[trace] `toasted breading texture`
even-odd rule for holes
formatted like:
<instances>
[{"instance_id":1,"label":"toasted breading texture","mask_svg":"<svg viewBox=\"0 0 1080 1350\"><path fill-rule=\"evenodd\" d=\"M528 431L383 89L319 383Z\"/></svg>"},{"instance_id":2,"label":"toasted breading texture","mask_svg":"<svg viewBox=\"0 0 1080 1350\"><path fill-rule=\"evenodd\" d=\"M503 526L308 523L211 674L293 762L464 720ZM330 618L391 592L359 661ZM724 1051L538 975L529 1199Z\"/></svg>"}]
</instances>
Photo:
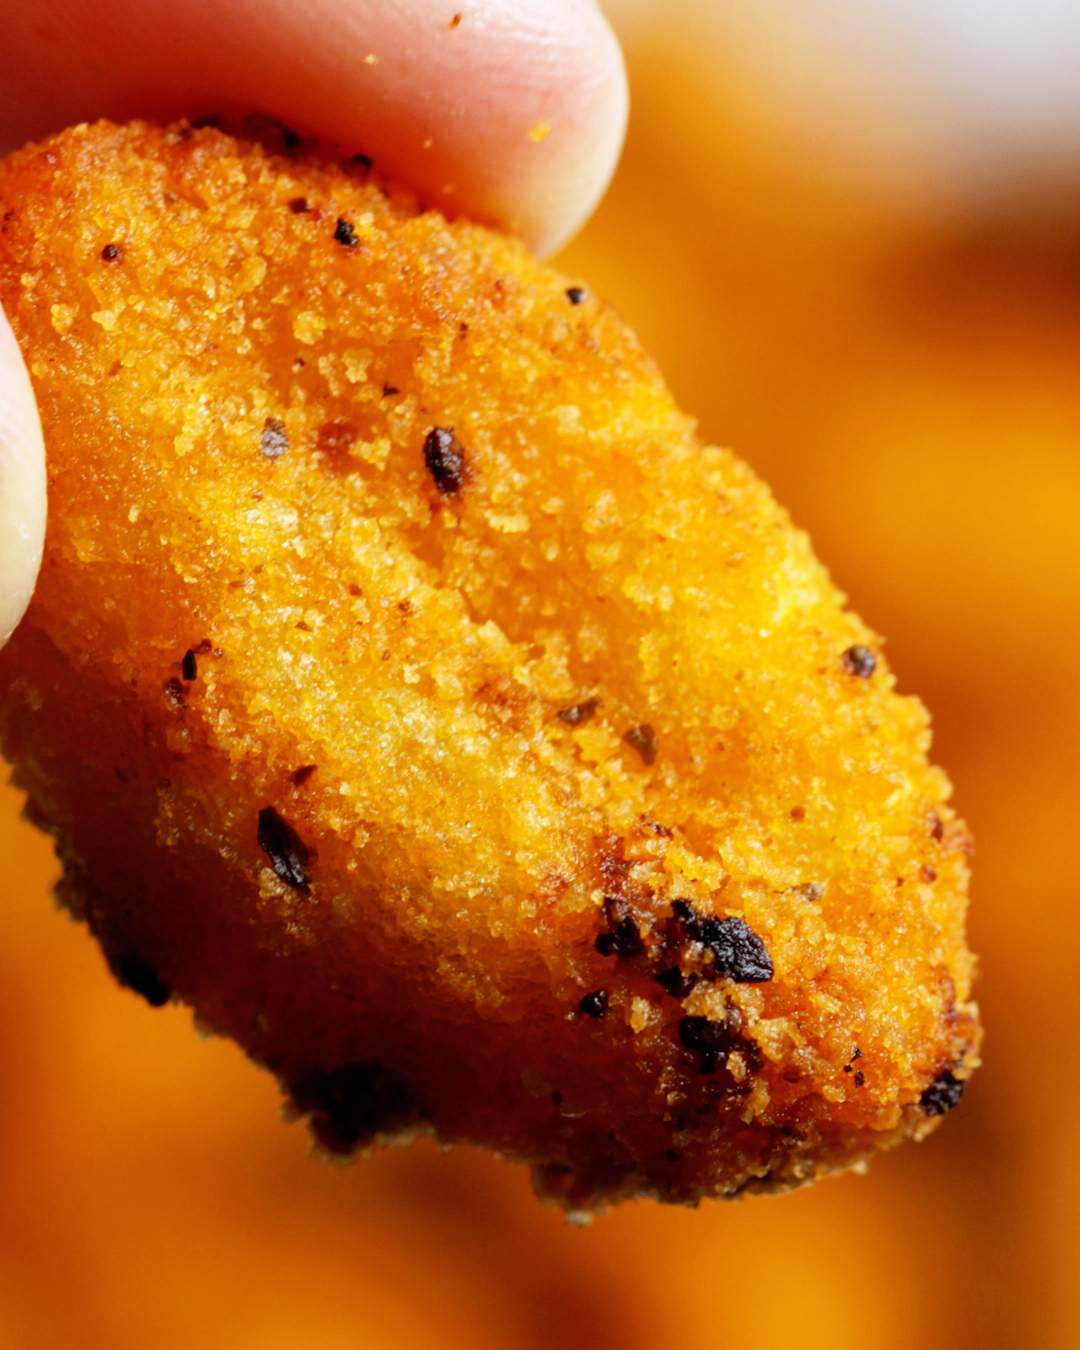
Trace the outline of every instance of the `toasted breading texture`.
<instances>
[{"instance_id":1,"label":"toasted breading texture","mask_svg":"<svg viewBox=\"0 0 1080 1350\"><path fill-rule=\"evenodd\" d=\"M65 866L62 899L92 927L118 977L158 1003L174 995L272 1069L327 1149L343 1153L418 1127L532 1162L544 1193L578 1208L644 1192L675 1201L798 1184L935 1126L977 1061L978 1029L964 929L969 843L941 771L928 765L929 719L919 702L897 694L878 639L853 615L767 488L729 451L701 444L633 335L609 308L499 234L425 209L354 162L275 154L212 128L81 125L0 165L0 296L30 365L49 448L50 526L40 586L27 619L0 659L0 734L36 817L55 834Z\"/></svg>"}]
</instances>

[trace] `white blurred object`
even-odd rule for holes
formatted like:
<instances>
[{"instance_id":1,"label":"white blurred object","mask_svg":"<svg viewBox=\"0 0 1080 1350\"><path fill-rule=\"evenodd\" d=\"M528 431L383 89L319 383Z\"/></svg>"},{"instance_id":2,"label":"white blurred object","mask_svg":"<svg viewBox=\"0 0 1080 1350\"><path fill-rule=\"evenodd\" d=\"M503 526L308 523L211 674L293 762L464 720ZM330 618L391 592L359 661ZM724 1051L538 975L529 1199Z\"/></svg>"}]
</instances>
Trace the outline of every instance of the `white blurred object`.
<instances>
[{"instance_id":1,"label":"white blurred object","mask_svg":"<svg viewBox=\"0 0 1080 1350\"><path fill-rule=\"evenodd\" d=\"M603 0L604 9L630 42L651 32L714 54L721 69L735 67L751 79L789 131L821 146L823 135L885 186L956 198L996 192L1002 179L1045 178L1080 167L1080 0Z\"/></svg>"}]
</instances>

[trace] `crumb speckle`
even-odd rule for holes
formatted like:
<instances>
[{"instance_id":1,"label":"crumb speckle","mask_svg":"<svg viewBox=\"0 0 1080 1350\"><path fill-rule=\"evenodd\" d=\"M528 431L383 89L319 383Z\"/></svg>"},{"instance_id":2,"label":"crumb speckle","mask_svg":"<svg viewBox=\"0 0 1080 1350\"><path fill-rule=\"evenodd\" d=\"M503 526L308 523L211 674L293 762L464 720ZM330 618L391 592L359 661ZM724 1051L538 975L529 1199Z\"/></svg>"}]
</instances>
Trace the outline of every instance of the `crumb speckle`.
<instances>
[{"instance_id":1,"label":"crumb speckle","mask_svg":"<svg viewBox=\"0 0 1080 1350\"><path fill-rule=\"evenodd\" d=\"M274 417L267 417L263 426L260 442L261 453L268 459L277 459L286 453L289 448L289 440L284 423L281 419Z\"/></svg>"},{"instance_id":2,"label":"crumb speckle","mask_svg":"<svg viewBox=\"0 0 1080 1350\"><path fill-rule=\"evenodd\" d=\"M658 742L656 733L653 727L646 722L629 728L624 734L623 740L638 753L645 765L650 766L656 761L658 750Z\"/></svg>"},{"instance_id":3,"label":"crumb speckle","mask_svg":"<svg viewBox=\"0 0 1080 1350\"><path fill-rule=\"evenodd\" d=\"M866 647L860 644L856 644L846 649L842 656L842 662L845 669L851 674L863 679L869 679L875 671L877 662L873 653Z\"/></svg>"},{"instance_id":4,"label":"crumb speckle","mask_svg":"<svg viewBox=\"0 0 1080 1350\"><path fill-rule=\"evenodd\" d=\"M609 1002L609 996L607 991L603 988L594 990L582 997L578 1005L579 1013L594 1019L601 1019L608 1010Z\"/></svg>"},{"instance_id":5,"label":"crumb speckle","mask_svg":"<svg viewBox=\"0 0 1080 1350\"><path fill-rule=\"evenodd\" d=\"M433 427L426 435L423 450L425 463L439 491L446 496L459 492L466 478L466 465L464 448L457 439L452 428Z\"/></svg>"},{"instance_id":6,"label":"crumb speckle","mask_svg":"<svg viewBox=\"0 0 1080 1350\"><path fill-rule=\"evenodd\" d=\"M334 241L347 248L355 248L359 243L354 224L342 216L338 216L334 232Z\"/></svg>"},{"instance_id":7,"label":"crumb speckle","mask_svg":"<svg viewBox=\"0 0 1080 1350\"><path fill-rule=\"evenodd\" d=\"M260 847L267 856L276 875L294 889L305 892L309 889L310 880L308 868L310 853L297 833L279 814L273 807L266 807L259 811L257 834L257 840Z\"/></svg>"}]
</instances>

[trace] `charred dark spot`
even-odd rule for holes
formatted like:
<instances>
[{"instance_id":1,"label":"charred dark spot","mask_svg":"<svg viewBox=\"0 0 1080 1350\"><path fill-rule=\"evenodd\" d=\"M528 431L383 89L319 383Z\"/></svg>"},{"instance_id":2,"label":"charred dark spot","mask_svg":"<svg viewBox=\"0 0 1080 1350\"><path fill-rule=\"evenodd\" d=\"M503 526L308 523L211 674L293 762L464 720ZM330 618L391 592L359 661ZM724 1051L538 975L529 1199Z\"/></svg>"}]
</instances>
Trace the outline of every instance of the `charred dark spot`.
<instances>
[{"instance_id":1,"label":"charred dark spot","mask_svg":"<svg viewBox=\"0 0 1080 1350\"><path fill-rule=\"evenodd\" d=\"M671 828L663 825L649 817L642 817L642 822L646 828L650 830L656 836L669 839L673 837L673 832Z\"/></svg>"},{"instance_id":2,"label":"charred dark spot","mask_svg":"<svg viewBox=\"0 0 1080 1350\"><path fill-rule=\"evenodd\" d=\"M860 1088L864 1086L865 1082L865 1073L861 1070L856 1070L854 1074L853 1081L856 1088Z\"/></svg>"},{"instance_id":3,"label":"charred dark spot","mask_svg":"<svg viewBox=\"0 0 1080 1350\"><path fill-rule=\"evenodd\" d=\"M660 971L654 977L657 983L671 996L678 999L683 999L693 990L697 982L697 976L692 974L684 974L679 967L675 966Z\"/></svg>"},{"instance_id":4,"label":"charred dark spot","mask_svg":"<svg viewBox=\"0 0 1080 1350\"><path fill-rule=\"evenodd\" d=\"M960 1103L966 1085L954 1075L951 1070L944 1070L921 1095L920 1104L926 1115L931 1117L943 1115L955 1108Z\"/></svg>"},{"instance_id":5,"label":"charred dark spot","mask_svg":"<svg viewBox=\"0 0 1080 1350\"><path fill-rule=\"evenodd\" d=\"M681 1157L680 1153L676 1150L672 1148L667 1148L663 1150L663 1156L665 1160L671 1163L676 1163L680 1161Z\"/></svg>"},{"instance_id":6,"label":"charred dark spot","mask_svg":"<svg viewBox=\"0 0 1080 1350\"><path fill-rule=\"evenodd\" d=\"M123 259L124 253L122 246L115 243L108 243L102 248L100 256L102 261L109 262L115 262Z\"/></svg>"},{"instance_id":7,"label":"charred dark spot","mask_svg":"<svg viewBox=\"0 0 1080 1350\"><path fill-rule=\"evenodd\" d=\"M595 945L597 951L604 956L614 955L621 958L627 958L640 953L643 947L637 926L631 918L627 917L619 922L612 932L602 934L597 937Z\"/></svg>"},{"instance_id":8,"label":"charred dark spot","mask_svg":"<svg viewBox=\"0 0 1080 1350\"><path fill-rule=\"evenodd\" d=\"M588 722L594 715L600 701L596 698L590 698L576 704L570 705L559 710L556 715L561 721L570 726L575 727Z\"/></svg>"},{"instance_id":9,"label":"charred dark spot","mask_svg":"<svg viewBox=\"0 0 1080 1350\"><path fill-rule=\"evenodd\" d=\"M290 776L290 780L294 786L301 787L305 785L316 771L318 766L315 764L305 764L294 770Z\"/></svg>"},{"instance_id":10,"label":"charred dark spot","mask_svg":"<svg viewBox=\"0 0 1080 1350\"><path fill-rule=\"evenodd\" d=\"M181 672L182 676L185 681L192 682L196 680L198 673L196 651L189 648L183 655L181 663Z\"/></svg>"},{"instance_id":11,"label":"charred dark spot","mask_svg":"<svg viewBox=\"0 0 1080 1350\"><path fill-rule=\"evenodd\" d=\"M566 289L566 295L571 304L575 306L579 305L585 300L587 293L585 288L581 286L575 285Z\"/></svg>"},{"instance_id":12,"label":"charred dark spot","mask_svg":"<svg viewBox=\"0 0 1080 1350\"><path fill-rule=\"evenodd\" d=\"M368 155L361 153L356 153L345 161L343 167L347 173L366 179L370 174L373 164L373 159Z\"/></svg>"},{"instance_id":13,"label":"charred dark spot","mask_svg":"<svg viewBox=\"0 0 1080 1350\"><path fill-rule=\"evenodd\" d=\"M285 124L281 124L281 136L282 142L285 152L290 154L294 153L302 147L302 137L293 129Z\"/></svg>"},{"instance_id":14,"label":"charred dark spot","mask_svg":"<svg viewBox=\"0 0 1080 1350\"><path fill-rule=\"evenodd\" d=\"M316 1067L292 1083L291 1095L298 1112L310 1116L309 1126L317 1141L331 1153L349 1155L380 1132L392 1131L417 1121L420 1115L414 1096L400 1077L378 1064L357 1061L331 1070Z\"/></svg>"},{"instance_id":15,"label":"charred dark spot","mask_svg":"<svg viewBox=\"0 0 1080 1350\"><path fill-rule=\"evenodd\" d=\"M578 1005L579 1012L593 1019L600 1019L606 1014L609 1004L609 996L606 989L597 989L584 995Z\"/></svg>"},{"instance_id":16,"label":"charred dark spot","mask_svg":"<svg viewBox=\"0 0 1080 1350\"><path fill-rule=\"evenodd\" d=\"M346 453L357 439L358 429L353 423L343 420L325 422L319 429L317 437L317 447L319 451L332 456Z\"/></svg>"},{"instance_id":17,"label":"charred dark spot","mask_svg":"<svg viewBox=\"0 0 1080 1350\"><path fill-rule=\"evenodd\" d=\"M645 723L631 727L624 733L623 740L636 751L647 766L651 766L657 758L658 748L657 738L655 730L650 724Z\"/></svg>"},{"instance_id":18,"label":"charred dark spot","mask_svg":"<svg viewBox=\"0 0 1080 1350\"><path fill-rule=\"evenodd\" d=\"M680 1019L678 1026L679 1039L684 1046L700 1056L699 1072L706 1074L714 1072L725 1065L729 1053L736 1047L738 1040L738 1028L733 1028L729 1020L713 1021L704 1016L686 1016Z\"/></svg>"},{"instance_id":19,"label":"charred dark spot","mask_svg":"<svg viewBox=\"0 0 1080 1350\"><path fill-rule=\"evenodd\" d=\"M944 824L937 812L930 812L928 818L928 824L932 838L937 842L941 842L944 836Z\"/></svg>"},{"instance_id":20,"label":"charred dark spot","mask_svg":"<svg viewBox=\"0 0 1080 1350\"><path fill-rule=\"evenodd\" d=\"M348 248L355 248L359 241L353 224L344 217L338 217L335 225L334 238L337 243Z\"/></svg>"},{"instance_id":21,"label":"charred dark spot","mask_svg":"<svg viewBox=\"0 0 1080 1350\"><path fill-rule=\"evenodd\" d=\"M297 833L279 814L273 807L265 807L259 811L257 834L257 840L260 847L267 856L276 875L288 885L303 892L308 891L310 882L308 867L310 852Z\"/></svg>"},{"instance_id":22,"label":"charred dark spot","mask_svg":"<svg viewBox=\"0 0 1080 1350\"><path fill-rule=\"evenodd\" d=\"M425 437L423 449L425 463L439 491L445 495L457 493L461 489L466 477L465 450L455 436L452 428L432 427Z\"/></svg>"},{"instance_id":23,"label":"charred dark spot","mask_svg":"<svg viewBox=\"0 0 1080 1350\"><path fill-rule=\"evenodd\" d=\"M106 956L109 967L116 980L123 986L142 996L153 1008L161 1007L168 1003L172 995L171 990L163 981L153 966L138 956L131 954L110 953Z\"/></svg>"},{"instance_id":24,"label":"charred dark spot","mask_svg":"<svg viewBox=\"0 0 1080 1350\"><path fill-rule=\"evenodd\" d=\"M384 382L382 386L382 393L383 397L392 397L397 395L400 391L398 387L388 382Z\"/></svg>"},{"instance_id":25,"label":"charred dark spot","mask_svg":"<svg viewBox=\"0 0 1080 1350\"><path fill-rule=\"evenodd\" d=\"M804 820L806 815L805 807L798 805L790 809L789 814L789 818L794 822L800 822Z\"/></svg>"},{"instance_id":26,"label":"charred dark spot","mask_svg":"<svg viewBox=\"0 0 1080 1350\"><path fill-rule=\"evenodd\" d=\"M798 888L798 893L807 901L813 903L819 901L824 894L825 888L823 884L814 882L815 883L805 883Z\"/></svg>"},{"instance_id":27,"label":"charred dark spot","mask_svg":"<svg viewBox=\"0 0 1080 1350\"><path fill-rule=\"evenodd\" d=\"M757 983L772 980L774 973L772 961L762 941L740 916L720 917L697 917L686 902L676 901L671 908L682 921L687 937L705 947L713 956L713 970L716 975L741 983Z\"/></svg>"},{"instance_id":28,"label":"charred dark spot","mask_svg":"<svg viewBox=\"0 0 1080 1350\"><path fill-rule=\"evenodd\" d=\"M288 205L290 212L294 214L303 214L308 213L311 209L308 199L304 196L296 196L289 200Z\"/></svg>"},{"instance_id":29,"label":"charred dark spot","mask_svg":"<svg viewBox=\"0 0 1080 1350\"><path fill-rule=\"evenodd\" d=\"M620 958L628 958L638 955L645 949L637 923L617 897L607 896L604 901L604 913L609 926L607 931L600 934L596 940L595 947L600 954L606 956L613 955Z\"/></svg>"},{"instance_id":30,"label":"charred dark spot","mask_svg":"<svg viewBox=\"0 0 1080 1350\"><path fill-rule=\"evenodd\" d=\"M933 883L937 878L937 871L929 865L923 864L920 870L920 876L923 881L928 884Z\"/></svg>"},{"instance_id":31,"label":"charred dark spot","mask_svg":"<svg viewBox=\"0 0 1080 1350\"><path fill-rule=\"evenodd\" d=\"M848 648L842 655L842 663L847 672L862 679L868 679L875 672L877 661L873 653L866 646L859 644L855 644Z\"/></svg>"},{"instance_id":32,"label":"charred dark spot","mask_svg":"<svg viewBox=\"0 0 1080 1350\"><path fill-rule=\"evenodd\" d=\"M263 456L271 460L281 457L289 450L289 440L284 423L281 419L274 417L266 417L262 431L260 445Z\"/></svg>"},{"instance_id":33,"label":"charred dark spot","mask_svg":"<svg viewBox=\"0 0 1080 1350\"><path fill-rule=\"evenodd\" d=\"M174 708L179 709L184 707L186 702L185 692L182 683L176 677L172 677L164 684L164 691L166 702Z\"/></svg>"}]
</instances>

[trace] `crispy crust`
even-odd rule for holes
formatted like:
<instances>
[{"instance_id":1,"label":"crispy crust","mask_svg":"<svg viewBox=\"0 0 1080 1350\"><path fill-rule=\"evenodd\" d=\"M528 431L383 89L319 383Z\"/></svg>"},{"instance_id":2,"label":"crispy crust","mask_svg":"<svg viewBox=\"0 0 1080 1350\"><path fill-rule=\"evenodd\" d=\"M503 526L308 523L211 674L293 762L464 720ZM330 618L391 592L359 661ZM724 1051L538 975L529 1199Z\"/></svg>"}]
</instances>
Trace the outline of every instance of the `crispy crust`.
<instances>
[{"instance_id":1,"label":"crispy crust","mask_svg":"<svg viewBox=\"0 0 1080 1350\"><path fill-rule=\"evenodd\" d=\"M209 128L77 127L0 165L0 297L29 361L50 451L51 522L41 583L27 620L0 659L0 731L37 817L53 831L66 866L62 895L98 936L116 974L157 1002L170 992L276 1072L325 1147L346 1153L384 1135L431 1126L446 1140L473 1140L533 1163L544 1192L573 1207L644 1193L681 1201L800 1183L933 1127L977 1061L978 1029L963 929L970 846L941 771L927 765L928 719L919 702L896 694L877 639L849 612L801 535L750 471L726 451L701 445L630 332L611 311L495 233L424 210L359 167L275 155Z\"/></svg>"}]
</instances>

